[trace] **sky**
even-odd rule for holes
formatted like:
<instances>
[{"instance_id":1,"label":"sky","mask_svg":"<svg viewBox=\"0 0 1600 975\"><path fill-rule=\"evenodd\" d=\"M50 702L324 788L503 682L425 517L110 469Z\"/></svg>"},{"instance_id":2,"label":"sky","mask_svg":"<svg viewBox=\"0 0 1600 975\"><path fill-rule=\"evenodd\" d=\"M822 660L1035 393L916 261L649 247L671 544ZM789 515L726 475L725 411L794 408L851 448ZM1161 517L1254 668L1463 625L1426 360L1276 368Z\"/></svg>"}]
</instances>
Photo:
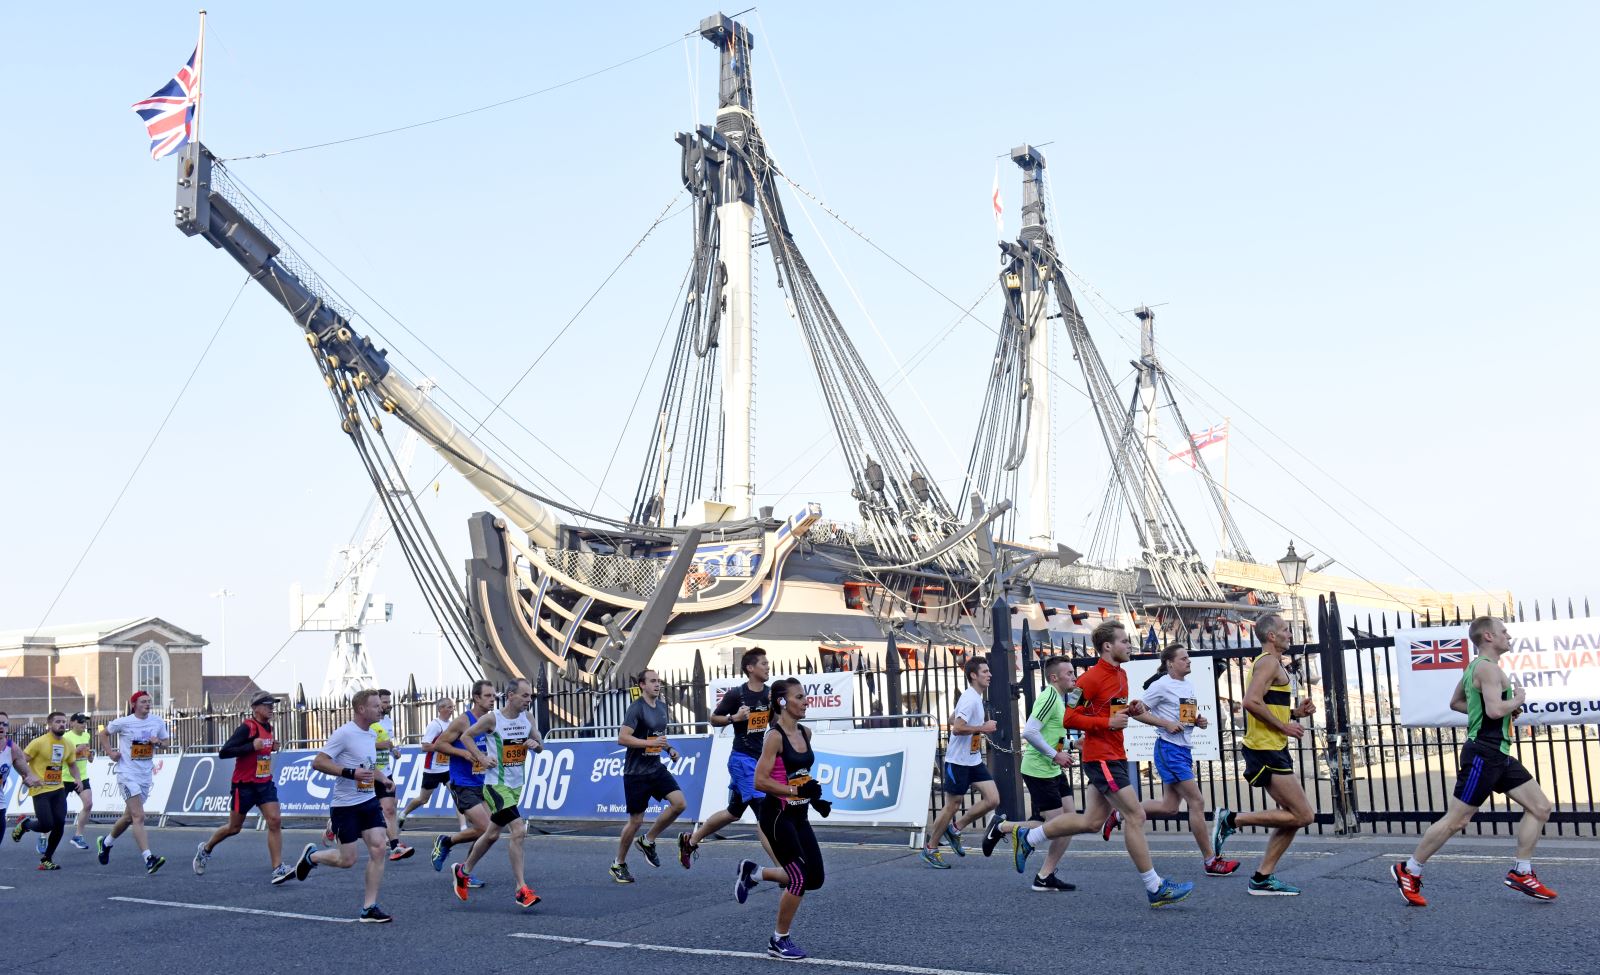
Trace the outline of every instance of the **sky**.
<instances>
[{"instance_id":1,"label":"sky","mask_svg":"<svg viewBox=\"0 0 1600 975\"><path fill-rule=\"evenodd\" d=\"M1446 590L1508 590L1525 602L1597 595L1596 410L1583 370L1596 359L1600 198L1594 177L1597 8L1587 4L874 4L775 2L750 12L758 119L778 164L872 244L793 192L785 200L800 245L934 474L953 494L960 486L1000 311L994 294L965 316L998 270L989 197L997 161L1014 234L1021 176L1001 157L1023 141L1041 146L1049 164L1055 236L1111 376L1123 378L1138 346L1132 307L1155 306L1160 350L1193 428L1230 419L1232 507L1257 558L1274 561L1291 540L1346 575ZM458 418L487 416L496 448L523 477L590 510L622 515L633 495L663 362L653 358L690 253L674 134L714 117L716 51L690 33L712 8L676 3L474 5L468 17L434 4L351 5L210 3L203 140L221 157L240 157L343 140L570 84L436 125L229 164L316 251L302 250L409 377L432 376ZM172 228L173 164L154 161L131 103L161 86L189 54L197 31L193 4L79 7L63 46L58 13L36 4L0 11L0 73L15 91L53 82L0 161L8 231L0 239L6 307L0 393L13 473L0 481L0 630L154 614L207 637L207 671L249 672L268 687L321 686L332 638L290 632L289 587L326 588L335 551L361 536L371 491L289 318L225 256ZM756 462L759 502L784 510L812 500L846 521L852 508L804 350L769 277L758 284ZM1108 465L1070 353L1058 359L1055 519L1061 541L1085 548ZM395 619L367 633L381 683L459 679L394 548L378 581ZM455 567L466 557L465 520L483 501L448 472L421 503ZM1169 486L1203 555L1220 548L1197 482L1174 475ZM423 449L411 476L429 484L440 463Z\"/></svg>"}]
</instances>

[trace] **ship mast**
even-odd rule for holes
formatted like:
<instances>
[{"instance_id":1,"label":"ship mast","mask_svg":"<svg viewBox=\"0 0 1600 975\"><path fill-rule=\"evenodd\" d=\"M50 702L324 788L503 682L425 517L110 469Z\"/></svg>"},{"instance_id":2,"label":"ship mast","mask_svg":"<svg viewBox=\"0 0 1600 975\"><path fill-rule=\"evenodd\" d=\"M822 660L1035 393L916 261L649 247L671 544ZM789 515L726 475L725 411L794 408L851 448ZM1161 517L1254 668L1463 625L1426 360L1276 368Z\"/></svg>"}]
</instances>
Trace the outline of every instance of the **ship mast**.
<instances>
[{"instance_id":1,"label":"ship mast","mask_svg":"<svg viewBox=\"0 0 1600 975\"><path fill-rule=\"evenodd\" d=\"M1027 339L1028 388L1022 391L1029 405L1026 443L1025 540L1029 545L1048 549L1056 544L1052 516L1052 453L1050 359L1051 337L1048 321L1049 292L1045 284L1049 266L1025 260L1021 268L1021 300L1023 325ZM1037 249L1045 240L1043 181L1044 159L1028 144L1012 149L1011 160L1024 171L1021 240L1024 247Z\"/></svg>"}]
</instances>

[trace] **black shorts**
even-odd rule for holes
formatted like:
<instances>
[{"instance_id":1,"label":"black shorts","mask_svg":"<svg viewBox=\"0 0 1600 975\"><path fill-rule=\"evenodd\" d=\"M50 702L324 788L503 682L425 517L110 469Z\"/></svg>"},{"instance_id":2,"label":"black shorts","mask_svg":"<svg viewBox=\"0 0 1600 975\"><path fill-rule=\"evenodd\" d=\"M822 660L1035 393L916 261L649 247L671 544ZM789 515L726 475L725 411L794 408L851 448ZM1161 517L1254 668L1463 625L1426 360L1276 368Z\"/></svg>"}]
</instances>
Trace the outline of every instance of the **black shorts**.
<instances>
[{"instance_id":1,"label":"black shorts","mask_svg":"<svg viewBox=\"0 0 1600 975\"><path fill-rule=\"evenodd\" d=\"M1114 760L1084 761L1082 765L1087 782L1102 794L1108 796L1130 786L1129 763L1125 760Z\"/></svg>"},{"instance_id":2,"label":"black shorts","mask_svg":"<svg viewBox=\"0 0 1600 975\"><path fill-rule=\"evenodd\" d=\"M993 777L986 764L981 761L972 765L960 765L948 762L944 763L943 792L952 795L965 795L971 788L979 783L993 781Z\"/></svg>"},{"instance_id":3,"label":"black shorts","mask_svg":"<svg viewBox=\"0 0 1600 975\"><path fill-rule=\"evenodd\" d=\"M482 787L476 785L466 786L453 783L450 786L451 795L458 812L464 814L473 808L484 803Z\"/></svg>"},{"instance_id":4,"label":"black shorts","mask_svg":"<svg viewBox=\"0 0 1600 975\"><path fill-rule=\"evenodd\" d=\"M87 790L92 793L92 785L89 779L86 777L78 783L67 783L68 787L80 792Z\"/></svg>"},{"instance_id":5,"label":"black shorts","mask_svg":"<svg viewBox=\"0 0 1600 975\"><path fill-rule=\"evenodd\" d=\"M1516 757L1484 746L1470 739L1462 749L1460 765L1453 794L1456 798L1473 807L1481 806L1494 792L1505 794L1524 784L1533 780L1533 776Z\"/></svg>"},{"instance_id":6,"label":"black shorts","mask_svg":"<svg viewBox=\"0 0 1600 975\"><path fill-rule=\"evenodd\" d=\"M1272 779L1275 775L1292 775L1294 771L1293 764L1287 748L1275 750L1260 750L1243 747L1244 769L1243 776L1246 782L1252 786L1265 789L1270 787Z\"/></svg>"},{"instance_id":7,"label":"black shorts","mask_svg":"<svg viewBox=\"0 0 1600 975\"><path fill-rule=\"evenodd\" d=\"M1070 797L1071 791L1069 781L1063 773L1047 778L1024 774L1022 777L1027 789L1032 806L1034 818L1043 820L1044 814L1064 808L1064 797Z\"/></svg>"},{"instance_id":8,"label":"black shorts","mask_svg":"<svg viewBox=\"0 0 1600 975\"><path fill-rule=\"evenodd\" d=\"M247 782L236 782L232 784L230 810L246 815L253 809L269 804L279 803L275 782L268 781L263 783Z\"/></svg>"},{"instance_id":9,"label":"black shorts","mask_svg":"<svg viewBox=\"0 0 1600 975\"><path fill-rule=\"evenodd\" d=\"M627 813L631 816L642 814L652 799L664 799L674 792L680 791L680 787L671 773L664 766L653 772L636 775L624 775L623 780Z\"/></svg>"},{"instance_id":10,"label":"black shorts","mask_svg":"<svg viewBox=\"0 0 1600 975\"><path fill-rule=\"evenodd\" d=\"M381 800L386 799L394 798L395 794L394 790L387 786L382 781L374 780L374 789L375 797Z\"/></svg>"},{"instance_id":11,"label":"black shorts","mask_svg":"<svg viewBox=\"0 0 1600 975\"><path fill-rule=\"evenodd\" d=\"M449 772L446 770L438 772L424 772L421 784L421 790L426 793L440 786L447 786L449 782Z\"/></svg>"},{"instance_id":12,"label":"black shorts","mask_svg":"<svg viewBox=\"0 0 1600 975\"><path fill-rule=\"evenodd\" d=\"M353 806L333 806L330 810L330 818L331 828L340 843L350 843L360 841L364 832L374 829L386 830L386 821L379 801L375 797Z\"/></svg>"},{"instance_id":13,"label":"black shorts","mask_svg":"<svg viewBox=\"0 0 1600 975\"><path fill-rule=\"evenodd\" d=\"M520 816L518 805L519 793L517 789L487 785L482 790L484 802L490 813L490 819L493 824L504 827L517 820Z\"/></svg>"}]
</instances>

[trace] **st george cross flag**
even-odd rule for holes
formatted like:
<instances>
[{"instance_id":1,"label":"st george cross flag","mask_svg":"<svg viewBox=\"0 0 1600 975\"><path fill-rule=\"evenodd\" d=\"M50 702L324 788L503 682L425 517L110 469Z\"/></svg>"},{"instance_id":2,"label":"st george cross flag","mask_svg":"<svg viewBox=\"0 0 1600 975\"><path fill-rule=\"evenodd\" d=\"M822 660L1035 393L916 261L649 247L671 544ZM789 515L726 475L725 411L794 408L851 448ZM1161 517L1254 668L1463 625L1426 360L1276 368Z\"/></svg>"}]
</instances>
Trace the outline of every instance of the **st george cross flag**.
<instances>
[{"instance_id":1,"label":"st george cross flag","mask_svg":"<svg viewBox=\"0 0 1600 975\"><path fill-rule=\"evenodd\" d=\"M997 162L995 172L992 193L992 206L998 237L1004 238L1003 206L999 181L999 166Z\"/></svg>"},{"instance_id":2,"label":"st george cross flag","mask_svg":"<svg viewBox=\"0 0 1600 975\"><path fill-rule=\"evenodd\" d=\"M1413 640L1409 642L1412 670L1424 670L1465 669L1467 665L1466 638L1422 641Z\"/></svg>"},{"instance_id":3,"label":"st george cross flag","mask_svg":"<svg viewBox=\"0 0 1600 975\"><path fill-rule=\"evenodd\" d=\"M1223 422L1191 434L1191 445L1187 449L1171 454L1168 461L1180 461L1196 468L1195 456L1200 450L1212 445L1225 442L1228 436L1228 421Z\"/></svg>"},{"instance_id":4,"label":"st george cross flag","mask_svg":"<svg viewBox=\"0 0 1600 975\"><path fill-rule=\"evenodd\" d=\"M150 138L152 158L158 160L175 152L190 141L195 136L196 114L199 98L200 49L198 45L188 61L177 73L173 79L152 95L133 104L132 108L144 121Z\"/></svg>"}]
</instances>

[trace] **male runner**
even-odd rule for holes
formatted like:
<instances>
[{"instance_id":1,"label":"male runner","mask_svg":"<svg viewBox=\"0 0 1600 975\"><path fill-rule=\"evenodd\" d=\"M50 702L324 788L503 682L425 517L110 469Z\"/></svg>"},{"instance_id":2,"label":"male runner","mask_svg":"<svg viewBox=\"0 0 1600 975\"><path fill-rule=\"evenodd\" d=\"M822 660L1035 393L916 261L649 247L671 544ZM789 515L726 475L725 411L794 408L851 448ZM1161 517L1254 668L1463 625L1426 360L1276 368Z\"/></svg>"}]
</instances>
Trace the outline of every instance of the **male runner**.
<instances>
[{"instance_id":1,"label":"male runner","mask_svg":"<svg viewBox=\"0 0 1600 975\"><path fill-rule=\"evenodd\" d=\"M530 681L516 677L505 685L503 706L475 721L465 733L467 739L487 738L488 750L474 763L486 766L482 790L490 821L489 827L474 843L464 863L453 866L453 887L458 900L467 901L472 872L506 827L510 828L508 855L515 885L514 899L519 907L530 908L541 900L526 882L524 872L524 843L526 824L520 813L520 800L526 780L527 749L531 746L535 752L542 751L542 742L527 712L533 693Z\"/></svg>"},{"instance_id":2,"label":"male runner","mask_svg":"<svg viewBox=\"0 0 1600 975\"><path fill-rule=\"evenodd\" d=\"M1065 802L1071 798L1070 784L1064 771L1074 765L1065 737L1063 719L1067 696L1076 688L1076 680L1069 658L1051 655L1043 664L1047 687L1037 700L1023 730L1023 737L1028 746L1021 765L1021 773L1031 801L1035 820L1046 822L1066 814ZM1070 834L1052 838L1043 864L1032 880L1031 890L1043 892L1073 891L1077 887L1056 877L1056 871L1070 841ZM1004 833L1005 816L997 813L982 843L983 855L990 856ZM1052 741L1044 737L1047 731L1056 739Z\"/></svg>"},{"instance_id":3,"label":"male runner","mask_svg":"<svg viewBox=\"0 0 1600 975\"><path fill-rule=\"evenodd\" d=\"M440 834L433 844L431 861L436 871L442 870L453 845L473 842L490 827L490 813L484 802L482 787L486 769L478 763L487 747L487 738L481 735L471 739L472 748L468 748L459 740L470 725L491 712L495 706L496 696L493 683L484 679L473 683L468 710L453 719L434 741L435 748L448 755L452 797L458 812L466 818L467 826L454 834ZM482 886L469 876L469 887Z\"/></svg>"},{"instance_id":4,"label":"male runner","mask_svg":"<svg viewBox=\"0 0 1600 975\"><path fill-rule=\"evenodd\" d=\"M941 836L948 841L957 856L966 856L961 837L961 830L997 807L999 802L998 790L982 756L982 736L996 730L997 722L985 719L984 697L991 680L988 662L975 656L967 660L963 669L968 686L962 691L951 717L942 779L945 802L930 824L921 856L931 869L950 869L938 849ZM968 792L974 788L979 791L980 801L959 818L955 815Z\"/></svg>"},{"instance_id":5,"label":"male runner","mask_svg":"<svg viewBox=\"0 0 1600 975\"><path fill-rule=\"evenodd\" d=\"M1276 614L1267 614L1256 622L1256 632L1264 650L1251 665L1245 696L1246 732L1242 742L1245 780L1252 786L1266 789L1280 809L1237 814L1226 808L1218 809L1213 828L1214 855L1221 857L1225 841L1242 826L1263 826L1273 829L1261 861L1248 883L1248 893L1257 896L1296 896L1301 890L1276 878L1273 871L1298 832L1315 821L1315 812L1295 773L1286 740L1303 738L1304 730L1297 719L1314 713L1316 704L1309 698L1294 702L1296 690L1286 668L1291 637L1288 625Z\"/></svg>"},{"instance_id":6,"label":"male runner","mask_svg":"<svg viewBox=\"0 0 1600 975\"><path fill-rule=\"evenodd\" d=\"M364 688L353 695L353 719L334 731L320 751L313 758L313 770L335 777L330 803L334 831L339 845L336 850L318 850L315 843L306 844L294 870L298 879L304 881L316 866L325 865L347 869L353 866L357 856L356 845L359 840L368 849L363 908L358 920L365 923L388 923L394 919L378 906L377 898L385 866L386 829L382 807L374 789L387 777L377 767L376 735L372 729L382 712L377 690Z\"/></svg>"},{"instance_id":7,"label":"male runner","mask_svg":"<svg viewBox=\"0 0 1600 975\"><path fill-rule=\"evenodd\" d=\"M770 716L769 693L766 683L769 676L769 664L765 650L754 646L741 656L741 667L747 682L726 691L709 720L714 727L733 726L733 741L728 760L729 783L728 806L714 813L692 833L680 833L678 840L680 864L688 870L701 842L721 829L739 820L763 795L754 785L754 771L760 758Z\"/></svg>"},{"instance_id":8,"label":"male runner","mask_svg":"<svg viewBox=\"0 0 1600 975\"><path fill-rule=\"evenodd\" d=\"M434 747L434 742L449 724L455 712L455 702L448 698L440 698L436 703L436 718L427 725L421 736L421 749L424 754L424 771L419 794L409 802L397 817L399 829L404 831L406 818L431 800L436 789L449 784L449 756ZM464 828L465 822L463 818L458 823L458 828Z\"/></svg>"},{"instance_id":9,"label":"male runner","mask_svg":"<svg viewBox=\"0 0 1600 975\"><path fill-rule=\"evenodd\" d=\"M146 871L152 875L166 863L165 857L152 853L146 829L144 804L149 798L153 785L155 748L168 744L171 733L164 719L151 713L152 699L148 692L136 691L130 698L130 712L111 721L100 732L101 749L114 761L116 783L124 802L124 810L107 835L96 838L98 860L103 865L108 864L113 842L131 826L135 840L140 846Z\"/></svg>"},{"instance_id":10,"label":"male runner","mask_svg":"<svg viewBox=\"0 0 1600 975\"><path fill-rule=\"evenodd\" d=\"M392 693L386 689L379 689L378 693L381 704L381 718L372 728L375 733L378 761L378 770L383 773L383 778L391 780L398 748L395 740L392 720L389 716L392 710ZM414 848L399 842L399 825L397 813L397 796L394 788L379 784L375 791L383 809L386 824L388 855L391 862L408 858L414 854Z\"/></svg>"},{"instance_id":11,"label":"male runner","mask_svg":"<svg viewBox=\"0 0 1600 975\"><path fill-rule=\"evenodd\" d=\"M74 832L69 841L75 848L88 851L89 845L83 833L92 812L92 785L87 776L80 779L74 775L70 764L63 772L65 786L75 793L80 802L80 809L76 818ZM77 759L83 763L85 773L91 768L92 756L88 726L90 716L82 711L70 715L68 731L63 736L74 746Z\"/></svg>"},{"instance_id":12,"label":"male runner","mask_svg":"<svg viewBox=\"0 0 1600 975\"><path fill-rule=\"evenodd\" d=\"M49 713L46 720L47 731L34 738L23 751L25 762L25 782L29 787L35 813L34 817L20 817L11 834L13 842L19 842L25 832L34 831L46 834L47 843L38 868L47 871L60 869L52 858L64 831L66 820L66 794L63 788L63 768L78 763L77 774L80 779L87 771L75 757L75 749L64 738L67 722L64 713L58 711Z\"/></svg>"},{"instance_id":13,"label":"male runner","mask_svg":"<svg viewBox=\"0 0 1600 975\"><path fill-rule=\"evenodd\" d=\"M629 848L642 823L643 815L652 799L664 799L667 804L658 814L647 834L637 840L637 845L651 866L659 868L660 862L656 849L656 838L686 809L686 802L676 780L660 758L664 750L673 761L679 756L666 737L669 717L666 705L660 696L662 682L656 671L647 668L636 680L642 694L625 712L617 739L626 749L623 779L628 818L621 832L618 856L609 869L614 881L623 885L635 882L625 863Z\"/></svg>"},{"instance_id":14,"label":"male runner","mask_svg":"<svg viewBox=\"0 0 1600 975\"><path fill-rule=\"evenodd\" d=\"M251 716L242 721L219 750L219 759L234 759L232 779L229 820L198 846L192 865L195 875L203 875L216 846L224 840L239 833L249 812L255 808L267 828L267 845L272 867L269 882L275 885L283 884L293 873L282 861L281 809L276 790L271 756L277 745L271 720L278 698L267 692L260 692L251 699Z\"/></svg>"},{"instance_id":15,"label":"male runner","mask_svg":"<svg viewBox=\"0 0 1600 975\"><path fill-rule=\"evenodd\" d=\"M1525 689L1511 684L1500 665L1500 657L1511 649L1510 637L1502 620L1481 616L1470 623L1469 636L1477 652L1453 692L1450 707L1468 715L1468 739L1463 747L1455 789L1444 816L1425 832L1408 862L1394 864L1390 870L1405 900L1414 907L1428 905L1421 893L1423 864L1453 836L1465 827L1493 792L1503 793L1525 809L1516 831L1515 863L1504 879L1504 885L1539 900L1555 900L1557 895L1538 880L1530 861L1553 806L1535 779L1511 752L1514 720L1526 704Z\"/></svg>"},{"instance_id":16,"label":"male runner","mask_svg":"<svg viewBox=\"0 0 1600 975\"><path fill-rule=\"evenodd\" d=\"M1164 880L1154 868L1145 834L1143 810L1132 789L1122 732L1131 717L1145 717L1142 704L1129 701L1127 676L1121 665L1131 658L1132 648L1124 625L1112 619L1097 626L1090 637L1100 659L1078 679L1079 703L1064 710L1063 725L1083 731L1082 757L1086 781L1095 788L1087 798L1085 813L1080 816L1061 815L1040 826L1019 825L1013 832L1014 860L1020 873L1031 850L1047 838L1100 830L1106 838L1116 822L1111 813L1116 812L1124 824L1123 837L1127 852L1141 876L1151 908L1177 903L1193 893L1193 883Z\"/></svg>"}]
</instances>

